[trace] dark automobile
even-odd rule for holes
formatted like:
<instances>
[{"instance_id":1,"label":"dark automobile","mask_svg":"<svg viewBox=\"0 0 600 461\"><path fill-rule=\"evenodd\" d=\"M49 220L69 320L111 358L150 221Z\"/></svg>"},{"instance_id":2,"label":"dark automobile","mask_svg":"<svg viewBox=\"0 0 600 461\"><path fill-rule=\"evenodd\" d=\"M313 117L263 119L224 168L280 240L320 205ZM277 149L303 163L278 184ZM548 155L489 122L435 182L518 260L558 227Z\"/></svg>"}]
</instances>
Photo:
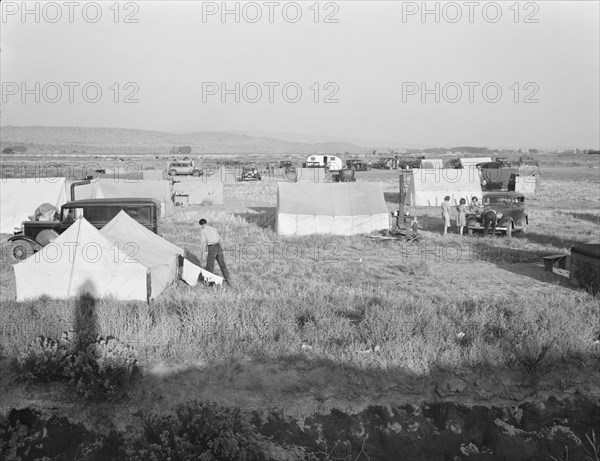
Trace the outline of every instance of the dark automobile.
<instances>
[{"instance_id":1,"label":"dark automobile","mask_svg":"<svg viewBox=\"0 0 600 461\"><path fill-rule=\"evenodd\" d=\"M240 181L261 181L262 177L261 173L259 172L258 168L252 167L243 167L241 177L237 180Z\"/></svg>"},{"instance_id":2,"label":"dark automobile","mask_svg":"<svg viewBox=\"0 0 600 461\"><path fill-rule=\"evenodd\" d=\"M371 166L366 163L361 159L349 159L351 160L346 160L346 168L355 170L356 171L366 171L371 169Z\"/></svg>"},{"instance_id":3,"label":"dark automobile","mask_svg":"<svg viewBox=\"0 0 600 461\"><path fill-rule=\"evenodd\" d=\"M160 213L160 201L152 198L109 198L105 199L91 199L72 201L62 205L58 220L46 221L24 221L21 226L21 230L7 240L12 243L12 254L15 259L21 260L38 251L43 247L54 240L71 226L77 218L82 217L98 229L102 228L122 210L145 227L155 233L158 233L158 224Z\"/></svg>"},{"instance_id":4,"label":"dark automobile","mask_svg":"<svg viewBox=\"0 0 600 461\"><path fill-rule=\"evenodd\" d=\"M339 170L339 172L334 173L332 176L333 181L336 182L356 182L356 180L354 176L355 171L353 169L347 168L345 169Z\"/></svg>"},{"instance_id":5,"label":"dark automobile","mask_svg":"<svg viewBox=\"0 0 600 461\"><path fill-rule=\"evenodd\" d=\"M526 232L528 221L528 213L525 207L525 198L522 193L512 192L488 192L483 194L482 202L484 206L484 212L492 209L501 214L497 222L496 232L505 233L507 237L511 237L513 232L519 231ZM474 232L484 231L482 216L467 215L467 224L468 234L472 236Z\"/></svg>"}]
</instances>

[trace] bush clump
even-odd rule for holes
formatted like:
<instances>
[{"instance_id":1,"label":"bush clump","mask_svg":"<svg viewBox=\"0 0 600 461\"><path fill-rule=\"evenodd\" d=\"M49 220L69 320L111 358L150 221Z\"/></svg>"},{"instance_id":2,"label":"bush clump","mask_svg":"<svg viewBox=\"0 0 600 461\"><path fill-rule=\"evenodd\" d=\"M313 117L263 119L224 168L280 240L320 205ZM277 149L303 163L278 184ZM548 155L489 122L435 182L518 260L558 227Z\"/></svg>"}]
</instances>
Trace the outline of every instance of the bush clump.
<instances>
[{"instance_id":1,"label":"bush clump","mask_svg":"<svg viewBox=\"0 0 600 461\"><path fill-rule=\"evenodd\" d=\"M209 402L191 401L178 406L175 410L159 414L154 413L144 418L144 436L127 448L127 458L132 461L182 461L192 459L203 461L257 461L271 458L261 449L259 436L255 432L248 415L235 408L230 408Z\"/></svg>"},{"instance_id":2,"label":"bush clump","mask_svg":"<svg viewBox=\"0 0 600 461\"><path fill-rule=\"evenodd\" d=\"M98 336L92 340L80 337L76 332L64 332L59 340L40 336L17 357L16 364L17 372L22 379L35 382L68 381L75 385L77 393L88 399L111 399L123 397L133 377L139 373L139 368L134 347L124 344L114 337L106 337Z\"/></svg>"}]
</instances>

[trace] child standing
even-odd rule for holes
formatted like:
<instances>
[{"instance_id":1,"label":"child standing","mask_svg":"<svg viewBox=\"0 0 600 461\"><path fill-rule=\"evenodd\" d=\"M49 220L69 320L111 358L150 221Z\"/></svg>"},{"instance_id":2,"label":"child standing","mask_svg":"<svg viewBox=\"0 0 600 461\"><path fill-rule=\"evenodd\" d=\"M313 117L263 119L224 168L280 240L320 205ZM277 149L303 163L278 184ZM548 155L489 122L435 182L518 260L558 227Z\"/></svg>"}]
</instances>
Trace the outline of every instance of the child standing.
<instances>
[{"instance_id":1,"label":"child standing","mask_svg":"<svg viewBox=\"0 0 600 461\"><path fill-rule=\"evenodd\" d=\"M466 224L466 200L463 198L461 198L459 204L456 208L456 209L458 213L457 222L457 226L459 229L459 235L463 236L463 229Z\"/></svg>"},{"instance_id":2,"label":"child standing","mask_svg":"<svg viewBox=\"0 0 600 461\"><path fill-rule=\"evenodd\" d=\"M444 221L444 231L443 233L444 237L447 233L447 230L450 225L450 196L445 196L444 201L441 205L442 213L442 218Z\"/></svg>"},{"instance_id":3,"label":"child standing","mask_svg":"<svg viewBox=\"0 0 600 461\"><path fill-rule=\"evenodd\" d=\"M414 216L411 225L413 235L418 235L419 224L416 216Z\"/></svg>"}]
</instances>

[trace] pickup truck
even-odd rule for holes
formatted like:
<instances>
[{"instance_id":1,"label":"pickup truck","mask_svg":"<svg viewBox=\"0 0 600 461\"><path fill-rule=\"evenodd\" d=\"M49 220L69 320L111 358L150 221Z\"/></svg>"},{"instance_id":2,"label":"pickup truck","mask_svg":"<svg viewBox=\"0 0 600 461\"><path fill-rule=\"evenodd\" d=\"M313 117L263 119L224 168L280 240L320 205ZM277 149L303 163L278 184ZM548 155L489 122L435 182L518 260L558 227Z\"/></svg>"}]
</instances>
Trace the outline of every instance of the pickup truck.
<instances>
[{"instance_id":1,"label":"pickup truck","mask_svg":"<svg viewBox=\"0 0 600 461\"><path fill-rule=\"evenodd\" d=\"M20 231L15 232L14 236L8 239L12 246L12 256L18 261L26 258L54 240L74 223L77 218L83 217L98 229L102 228L122 210L152 232L157 233L161 202L152 198L108 198L106 199L91 199L71 201L61 206L58 220L46 221L26 221L22 222Z\"/></svg>"},{"instance_id":2,"label":"pickup truck","mask_svg":"<svg viewBox=\"0 0 600 461\"><path fill-rule=\"evenodd\" d=\"M513 232L517 231L526 232L528 223L528 213L525 207L525 198L522 193L512 192L485 192L482 201L485 211L492 209L501 214L496 227L496 232L505 233L506 237L511 237ZM467 215L467 227L468 235L472 235L476 232L482 232L484 228L481 216Z\"/></svg>"}]
</instances>

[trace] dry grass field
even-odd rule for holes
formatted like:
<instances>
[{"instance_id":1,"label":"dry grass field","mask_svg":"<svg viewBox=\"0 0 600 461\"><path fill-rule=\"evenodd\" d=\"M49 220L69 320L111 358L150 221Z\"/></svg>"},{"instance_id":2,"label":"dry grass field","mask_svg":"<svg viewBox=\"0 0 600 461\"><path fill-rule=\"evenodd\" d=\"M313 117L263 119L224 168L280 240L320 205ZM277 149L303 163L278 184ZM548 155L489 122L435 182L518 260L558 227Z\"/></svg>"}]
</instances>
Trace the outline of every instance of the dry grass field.
<instances>
[{"instance_id":1,"label":"dry grass field","mask_svg":"<svg viewBox=\"0 0 600 461\"><path fill-rule=\"evenodd\" d=\"M423 240L418 244L373 241L363 236L346 237L318 236L290 239L279 238L275 229L276 181L267 179L259 183L225 183L225 206L177 208L174 216L161 224L160 234L199 256L198 218L204 217L220 231L234 285L221 288L199 286L191 288L180 280L149 304L102 299L95 302L93 315L98 334L114 336L135 347L144 371L143 381L130 397L129 407L168 409L192 396L239 406L296 405L304 415L337 407L351 414L376 403L393 405L437 399L453 399L469 405L479 402L517 402L570 391L600 397L600 351L593 345L600 337L600 299L568 283L566 271L544 272L541 256L568 251L572 245L600 237L600 184L598 159L580 156L572 166L561 158L549 158L547 168L541 163L542 182L536 196L527 198L530 224L527 234L491 239L455 235L441 236L442 225L437 208L410 209L421 221ZM8 363L38 335L56 337L72 328L81 300L42 299L18 304L14 300L14 278L9 260L4 258L1 266L2 308L0 336L2 406L51 406L74 401L57 391L39 386L19 387ZM390 210L396 209L397 171L357 172L357 181L382 181ZM466 390L440 392L452 375L467 383ZM113 420L116 426L124 429L135 420L134 409Z\"/></svg>"}]
</instances>

